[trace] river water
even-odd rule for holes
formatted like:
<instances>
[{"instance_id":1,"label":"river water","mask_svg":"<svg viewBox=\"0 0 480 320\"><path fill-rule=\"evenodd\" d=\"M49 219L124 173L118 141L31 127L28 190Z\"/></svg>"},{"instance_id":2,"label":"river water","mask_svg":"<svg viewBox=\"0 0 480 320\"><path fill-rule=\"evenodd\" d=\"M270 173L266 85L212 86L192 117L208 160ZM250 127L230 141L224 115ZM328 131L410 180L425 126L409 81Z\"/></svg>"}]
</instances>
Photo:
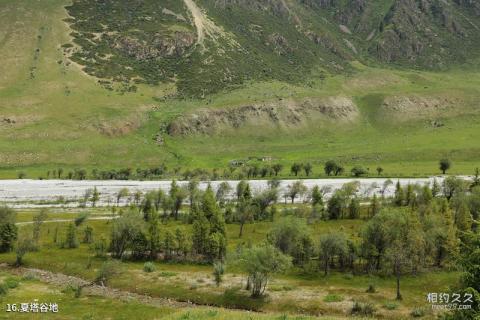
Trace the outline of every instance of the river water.
<instances>
[{"instance_id":1,"label":"river water","mask_svg":"<svg viewBox=\"0 0 480 320\"><path fill-rule=\"evenodd\" d=\"M0 180L0 203L15 207L37 207L46 206L50 207L61 206L77 206L79 200L83 197L87 190L96 187L100 194L99 206L106 206L115 202L117 193L125 187L129 190L130 196L122 200L123 204L131 200L132 195L138 191L144 193L154 190L161 189L166 192L170 189L171 181L126 181L108 180L104 181L48 180L26 180ZM363 196L370 196L375 193L380 194L387 178L366 178L362 179L306 179L301 181L311 190L315 185L328 189L327 196L347 183L357 180L360 186L358 193ZM400 181L400 185L432 183L435 178L440 184L443 180L442 176L428 178L413 178L391 179L393 183L384 192L385 197L393 195L396 181ZM249 183L253 192L259 192L268 188L268 180L251 180ZM281 198L290 185L297 180L281 180L279 189ZM212 182L200 182L199 188L204 191L209 183L216 191L221 181L212 181ZM232 197L239 181L226 181L232 188ZM189 181L177 181L180 186L187 185ZM67 202L62 204L54 203L61 198ZM297 201L303 201L300 197Z\"/></svg>"}]
</instances>

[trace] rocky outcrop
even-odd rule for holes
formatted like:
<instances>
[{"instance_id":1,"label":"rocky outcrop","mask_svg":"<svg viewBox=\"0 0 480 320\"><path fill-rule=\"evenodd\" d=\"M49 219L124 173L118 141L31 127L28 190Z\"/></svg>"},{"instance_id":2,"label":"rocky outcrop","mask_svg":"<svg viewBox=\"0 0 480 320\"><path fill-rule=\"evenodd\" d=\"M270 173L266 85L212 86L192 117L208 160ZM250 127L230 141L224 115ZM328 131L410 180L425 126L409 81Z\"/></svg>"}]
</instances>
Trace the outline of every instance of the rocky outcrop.
<instances>
[{"instance_id":1,"label":"rocky outcrop","mask_svg":"<svg viewBox=\"0 0 480 320\"><path fill-rule=\"evenodd\" d=\"M459 108L465 104L461 99L452 97L430 96L424 96L413 95L409 96L394 96L386 98L380 109L380 114L383 118L398 121L404 121L428 119L435 119L470 112L465 108Z\"/></svg>"},{"instance_id":2,"label":"rocky outcrop","mask_svg":"<svg viewBox=\"0 0 480 320\"><path fill-rule=\"evenodd\" d=\"M154 37L153 41L148 42L127 36L118 38L114 44L114 48L117 49L125 54L138 60L154 59L160 57L181 57L195 42L195 38L194 34L187 32L175 32L171 35L165 36L159 34Z\"/></svg>"},{"instance_id":3,"label":"rocky outcrop","mask_svg":"<svg viewBox=\"0 0 480 320\"><path fill-rule=\"evenodd\" d=\"M355 120L359 114L356 106L351 99L343 97L331 97L323 99L306 99L302 101L285 100L263 104L247 105L225 109L203 109L190 114L184 115L170 123L167 130L171 136L184 136L198 134L214 134L222 131L250 126L260 125L264 128L269 126L274 127L297 127L312 121L343 122L350 122Z\"/></svg>"}]
</instances>

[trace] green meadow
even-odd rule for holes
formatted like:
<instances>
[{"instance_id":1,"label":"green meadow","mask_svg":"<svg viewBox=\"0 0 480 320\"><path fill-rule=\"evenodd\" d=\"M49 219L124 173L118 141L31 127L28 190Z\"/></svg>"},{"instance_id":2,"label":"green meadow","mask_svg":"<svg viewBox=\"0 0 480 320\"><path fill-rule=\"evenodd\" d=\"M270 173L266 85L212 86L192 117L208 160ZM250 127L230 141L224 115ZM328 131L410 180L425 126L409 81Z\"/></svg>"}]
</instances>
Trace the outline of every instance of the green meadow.
<instances>
[{"instance_id":1,"label":"green meadow","mask_svg":"<svg viewBox=\"0 0 480 320\"><path fill-rule=\"evenodd\" d=\"M139 85L137 92L124 92L120 84L108 91L94 78L85 74L79 65L71 62L65 54L62 45L71 41L69 28L65 22L67 1L4 1L0 1L0 54L2 58L0 66L0 178L16 178L21 171L31 178L45 177L46 172L61 167L66 171L76 168L96 169L145 168L166 164L168 168L195 169L226 169L230 160L259 156L271 156L285 166L282 176L289 176L289 165L295 161L308 161L314 164L313 176L321 177L323 162L333 158L346 166L347 174L353 165L361 165L370 169L370 174L374 175L376 166L383 166L385 176L423 176L439 173L438 162L440 158L450 158L453 164L450 172L454 174L471 174L479 164L478 129L480 75L475 68L458 68L440 72L410 71L367 66L354 62L351 75L330 75L323 81L314 70L305 85L279 82L250 82L234 89L221 91L202 99L180 99L172 96L176 89L173 84ZM161 132L171 120L180 115L201 108L225 108L281 99L297 99L329 96L349 96L361 110L358 121L348 124L308 122L294 128L277 127L261 128L249 126L233 130L227 129L215 135L197 135L185 137L173 137ZM384 97L413 96L447 99L454 107L433 118L442 126L432 126L431 118L401 113L386 114L381 108ZM158 134L163 135L164 143L160 145L155 141Z\"/></svg>"}]
</instances>

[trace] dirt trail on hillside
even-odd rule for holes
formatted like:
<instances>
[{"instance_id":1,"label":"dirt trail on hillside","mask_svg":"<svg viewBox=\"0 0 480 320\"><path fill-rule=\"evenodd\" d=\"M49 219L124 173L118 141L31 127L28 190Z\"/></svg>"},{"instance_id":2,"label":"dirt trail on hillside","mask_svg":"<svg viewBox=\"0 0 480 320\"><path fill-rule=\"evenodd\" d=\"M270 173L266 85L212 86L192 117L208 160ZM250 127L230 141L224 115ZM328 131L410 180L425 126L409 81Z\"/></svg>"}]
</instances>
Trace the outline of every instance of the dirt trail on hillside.
<instances>
[{"instance_id":1,"label":"dirt trail on hillside","mask_svg":"<svg viewBox=\"0 0 480 320\"><path fill-rule=\"evenodd\" d=\"M210 20L205 16L201 10L195 3L193 0L184 0L185 4L192 15L195 26L197 30L197 44L204 46L204 41L207 35L208 36L216 40L217 35L222 33L222 30L218 27Z\"/></svg>"},{"instance_id":2,"label":"dirt trail on hillside","mask_svg":"<svg viewBox=\"0 0 480 320\"><path fill-rule=\"evenodd\" d=\"M197 32L197 45L202 46L204 50L206 49L205 40L208 38L216 42L217 42L219 38L224 38L230 46L237 47L241 46L233 39L232 35L226 33L223 29L219 27L202 12L201 8L197 6L194 0L183 0L187 8L190 12L193 18L193 22L196 28Z\"/></svg>"}]
</instances>

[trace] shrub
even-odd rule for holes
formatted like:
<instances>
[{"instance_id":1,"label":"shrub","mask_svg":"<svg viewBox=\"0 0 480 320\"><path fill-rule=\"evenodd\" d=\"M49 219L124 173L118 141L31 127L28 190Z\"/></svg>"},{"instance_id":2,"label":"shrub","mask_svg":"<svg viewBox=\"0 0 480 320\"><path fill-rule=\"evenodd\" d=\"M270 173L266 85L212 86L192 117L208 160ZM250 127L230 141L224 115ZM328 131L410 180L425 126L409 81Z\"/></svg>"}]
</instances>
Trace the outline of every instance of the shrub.
<instances>
[{"instance_id":1,"label":"shrub","mask_svg":"<svg viewBox=\"0 0 480 320\"><path fill-rule=\"evenodd\" d=\"M157 269L156 268L153 262L146 262L143 267L143 271L149 273L153 272Z\"/></svg>"},{"instance_id":2,"label":"shrub","mask_svg":"<svg viewBox=\"0 0 480 320\"><path fill-rule=\"evenodd\" d=\"M80 215L75 218L74 222L75 226L79 227L82 223L86 221L89 215L87 214L89 213L81 213Z\"/></svg>"},{"instance_id":3,"label":"shrub","mask_svg":"<svg viewBox=\"0 0 480 320\"><path fill-rule=\"evenodd\" d=\"M412 317L417 318L425 316L425 310L423 308L417 307L413 309L410 314Z\"/></svg>"},{"instance_id":4,"label":"shrub","mask_svg":"<svg viewBox=\"0 0 480 320\"><path fill-rule=\"evenodd\" d=\"M383 306L385 309L390 310L395 310L398 306L398 304L394 302L386 302Z\"/></svg>"},{"instance_id":5,"label":"shrub","mask_svg":"<svg viewBox=\"0 0 480 320\"><path fill-rule=\"evenodd\" d=\"M158 275L161 277L172 277L177 275L177 273L173 272L163 271Z\"/></svg>"},{"instance_id":6,"label":"shrub","mask_svg":"<svg viewBox=\"0 0 480 320\"><path fill-rule=\"evenodd\" d=\"M213 266L214 270L213 273L215 281L217 287L219 287L223 279L223 276L225 272L225 266L223 262L219 261L216 262L215 261Z\"/></svg>"},{"instance_id":7,"label":"shrub","mask_svg":"<svg viewBox=\"0 0 480 320\"><path fill-rule=\"evenodd\" d=\"M7 288L12 289L17 288L19 284L19 281L17 279L13 278L7 278L6 280L5 278L4 284Z\"/></svg>"},{"instance_id":8,"label":"shrub","mask_svg":"<svg viewBox=\"0 0 480 320\"><path fill-rule=\"evenodd\" d=\"M373 304L370 303L354 302L351 312L352 315L356 315L369 317L373 316L375 312L375 308Z\"/></svg>"},{"instance_id":9,"label":"shrub","mask_svg":"<svg viewBox=\"0 0 480 320\"><path fill-rule=\"evenodd\" d=\"M366 291L368 293L375 293L376 291L375 285L373 284L369 284L369 285Z\"/></svg>"},{"instance_id":10,"label":"shrub","mask_svg":"<svg viewBox=\"0 0 480 320\"><path fill-rule=\"evenodd\" d=\"M0 283L0 296L5 295L7 294L8 290L7 284L6 286L3 282L1 285Z\"/></svg>"},{"instance_id":11,"label":"shrub","mask_svg":"<svg viewBox=\"0 0 480 320\"><path fill-rule=\"evenodd\" d=\"M37 278L34 273L28 272L30 273L26 273L22 278L22 280L29 281L37 280Z\"/></svg>"},{"instance_id":12,"label":"shrub","mask_svg":"<svg viewBox=\"0 0 480 320\"><path fill-rule=\"evenodd\" d=\"M108 262L104 262L98 271L94 282L103 286L106 286L111 279L120 273L120 267L118 263L113 261L106 261Z\"/></svg>"},{"instance_id":13,"label":"shrub","mask_svg":"<svg viewBox=\"0 0 480 320\"><path fill-rule=\"evenodd\" d=\"M328 303L335 302L340 302L344 300L345 299L341 296L336 294L329 294L324 297L323 301Z\"/></svg>"}]
</instances>

